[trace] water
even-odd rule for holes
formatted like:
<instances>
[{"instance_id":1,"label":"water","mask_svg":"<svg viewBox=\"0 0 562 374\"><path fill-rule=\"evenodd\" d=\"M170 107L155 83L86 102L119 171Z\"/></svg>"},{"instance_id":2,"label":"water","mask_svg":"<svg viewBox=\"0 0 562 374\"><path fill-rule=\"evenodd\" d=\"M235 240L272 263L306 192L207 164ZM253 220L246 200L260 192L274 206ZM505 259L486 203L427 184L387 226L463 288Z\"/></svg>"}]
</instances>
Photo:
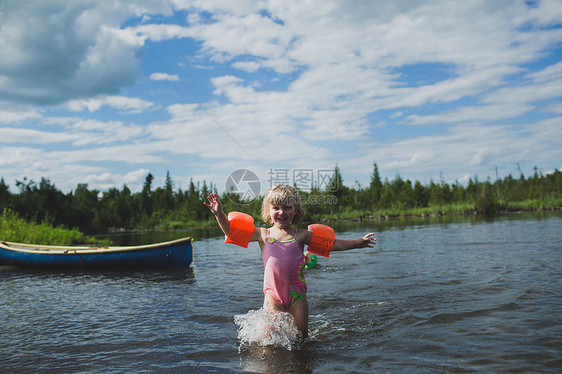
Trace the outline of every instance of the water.
<instances>
[{"instance_id":1,"label":"water","mask_svg":"<svg viewBox=\"0 0 562 374\"><path fill-rule=\"evenodd\" d=\"M194 267L187 272L52 272L0 267L0 372L7 373L303 373L351 372L355 373L558 372L562 370L562 326L560 322L562 305L562 214L558 212L529 215L509 215L487 220L475 217L344 224L335 226L339 238L354 238L368 231L377 231L377 248L335 253L329 259L321 258L317 267L307 272L310 309L310 340L289 349L281 347L263 347L241 341L233 316L242 316L262 306L262 265L257 243L246 249L223 244L223 239L216 230L194 230L186 233L194 237ZM165 233L165 240L185 236L186 232ZM129 242L154 240L141 236L120 239Z\"/></svg>"},{"instance_id":2,"label":"water","mask_svg":"<svg viewBox=\"0 0 562 374\"><path fill-rule=\"evenodd\" d=\"M251 310L246 314L234 316L234 321L238 328L238 338L240 342L240 352L247 348L251 348L253 344L258 347L269 347L276 348L280 347L289 350L297 349L301 347L303 341L302 336L295 325L293 316L289 313L276 311L261 308L257 310Z\"/></svg>"}]
</instances>

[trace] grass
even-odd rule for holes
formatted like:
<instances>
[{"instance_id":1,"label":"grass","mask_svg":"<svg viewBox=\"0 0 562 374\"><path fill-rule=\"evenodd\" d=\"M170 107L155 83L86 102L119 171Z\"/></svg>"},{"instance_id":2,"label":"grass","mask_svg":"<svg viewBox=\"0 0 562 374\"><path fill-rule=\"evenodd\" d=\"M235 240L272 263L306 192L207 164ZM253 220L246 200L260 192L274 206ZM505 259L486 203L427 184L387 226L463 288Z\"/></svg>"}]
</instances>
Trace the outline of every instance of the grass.
<instances>
[{"instance_id":1,"label":"grass","mask_svg":"<svg viewBox=\"0 0 562 374\"><path fill-rule=\"evenodd\" d=\"M416 208L406 208L382 209L374 211L364 210L351 210L339 211L328 214L314 214L309 218L313 221L363 220L377 218L383 218L392 217L396 218L405 217L448 216L461 215L469 215L483 213L476 204L470 203L455 203L435 206ZM562 198L549 198L547 199L530 199L525 201L504 203L503 204L495 203L491 206L491 210L485 213L490 214L506 212L525 211L554 210L562 208Z\"/></svg>"},{"instance_id":2,"label":"grass","mask_svg":"<svg viewBox=\"0 0 562 374\"><path fill-rule=\"evenodd\" d=\"M189 228L196 228L214 226L217 224L214 218L206 220L198 220L188 219L184 220L180 219L165 219L159 222L155 226L155 230L175 230Z\"/></svg>"},{"instance_id":3,"label":"grass","mask_svg":"<svg viewBox=\"0 0 562 374\"><path fill-rule=\"evenodd\" d=\"M104 244L92 237L85 235L76 229L68 229L64 227L54 227L46 221L39 224L31 223L18 216L18 214L8 209L5 209L0 216L0 240L5 241L30 244L53 245L97 244Z\"/></svg>"},{"instance_id":4,"label":"grass","mask_svg":"<svg viewBox=\"0 0 562 374\"><path fill-rule=\"evenodd\" d=\"M562 198L549 198L537 199L532 199L516 202L510 202L502 205L501 208L502 210L513 211L522 211L545 210L556 209L562 207Z\"/></svg>"}]
</instances>

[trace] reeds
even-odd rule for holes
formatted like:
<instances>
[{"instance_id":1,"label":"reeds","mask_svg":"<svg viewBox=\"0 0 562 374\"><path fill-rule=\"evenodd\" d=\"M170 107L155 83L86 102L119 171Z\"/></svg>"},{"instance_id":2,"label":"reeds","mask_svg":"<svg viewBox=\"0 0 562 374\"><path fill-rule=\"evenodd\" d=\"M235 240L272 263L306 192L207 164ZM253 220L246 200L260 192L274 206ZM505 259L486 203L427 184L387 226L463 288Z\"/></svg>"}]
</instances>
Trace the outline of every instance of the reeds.
<instances>
[{"instance_id":1,"label":"reeds","mask_svg":"<svg viewBox=\"0 0 562 374\"><path fill-rule=\"evenodd\" d=\"M89 243L95 243L99 242L95 238L87 236L76 229L68 229L64 227L54 227L44 220L41 224L30 223L18 216L18 214L8 209L4 209L0 217L0 240L5 241L31 244L54 245L69 245Z\"/></svg>"}]
</instances>

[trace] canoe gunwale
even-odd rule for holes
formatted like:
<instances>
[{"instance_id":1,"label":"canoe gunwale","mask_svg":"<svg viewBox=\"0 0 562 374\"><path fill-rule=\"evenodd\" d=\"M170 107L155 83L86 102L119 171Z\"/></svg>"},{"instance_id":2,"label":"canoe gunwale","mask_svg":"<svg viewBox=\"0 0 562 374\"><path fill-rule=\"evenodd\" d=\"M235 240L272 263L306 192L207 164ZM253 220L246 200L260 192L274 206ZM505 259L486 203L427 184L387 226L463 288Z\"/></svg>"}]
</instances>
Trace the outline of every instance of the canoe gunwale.
<instances>
[{"instance_id":1,"label":"canoe gunwale","mask_svg":"<svg viewBox=\"0 0 562 374\"><path fill-rule=\"evenodd\" d=\"M134 246L94 247L52 246L5 242L0 241L0 266L13 266L56 269L117 269L122 270L136 268L150 269L167 268L187 268L192 264L193 254L192 237L187 237L176 240L145 245Z\"/></svg>"},{"instance_id":2,"label":"canoe gunwale","mask_svg":"<svg viewBox=\"0 0 562 374\"><path fill-rule=\"evenodd\" d=\"M125 253L135 251L151 250L153 249L176 245L183 242L190 245L193 240L191 236L170 241L136 246L111 246L107 247L83 246L60 246L42 245L19 243L0 241L0 248L16 252L20 252L38 254L92 254L115 253Z\"/></svg>"}]
</instances>

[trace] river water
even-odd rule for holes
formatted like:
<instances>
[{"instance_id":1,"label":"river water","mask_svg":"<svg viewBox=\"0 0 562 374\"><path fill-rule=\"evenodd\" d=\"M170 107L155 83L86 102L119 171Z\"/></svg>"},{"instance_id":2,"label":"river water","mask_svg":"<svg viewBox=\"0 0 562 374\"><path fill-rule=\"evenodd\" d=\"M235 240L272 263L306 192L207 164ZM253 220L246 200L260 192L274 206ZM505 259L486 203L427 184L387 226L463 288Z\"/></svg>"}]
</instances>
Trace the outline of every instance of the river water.
<instances>
[{"instance_id":1,"label":"river water","mask_svg":"<svg viewBox=\"0 0 562 374\"><path fill-rule=\"evenodd\" d=\"M118 241L141 243L190 236L194 237L194 265L186 272L146 272L40 271L0 266L0 373L279 373L374 373L562 372L562 213L547 213L506 215L488 219L477 217L457 217L341 224L335 226L338 238L355 238L369 231L375 231L379 242L375 248L333 253L329 259L320 258L318 267L307 271L310 309L310 339L289 348L242 343L234 318L259 309L262 303L262 265L257 243L246 249L224 244L218 230L202 230L114 237Z\"/></svg>"}]
</instances>

